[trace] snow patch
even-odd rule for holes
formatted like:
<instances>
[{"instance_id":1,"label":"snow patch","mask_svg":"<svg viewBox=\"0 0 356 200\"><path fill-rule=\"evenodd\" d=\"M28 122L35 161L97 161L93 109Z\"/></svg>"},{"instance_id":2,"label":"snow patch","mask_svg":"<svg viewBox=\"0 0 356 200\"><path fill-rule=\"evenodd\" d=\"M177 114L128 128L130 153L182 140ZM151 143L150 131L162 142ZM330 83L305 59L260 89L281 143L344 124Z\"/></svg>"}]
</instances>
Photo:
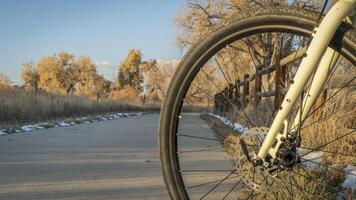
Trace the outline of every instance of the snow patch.
<instances>
[{"instance_id":1,"label":"snow patch","mask_svg":"<svg viewBox=\"0 0 356 200\"><path fill-rule=\"evenodd\" d=\"M207 113L210 115L220 120L220 121L234 130L239 132L242 133L247 131L249 129L245 127L244 128L241 124L234 122L236 123L231 122L228 118L217 115L211 113Z\"/></svg>"},{"instance_id":2,"label":"snow patch","mask_svg":"<svg viewBox=\"0 0 356 200\"><path fill-rule=\"evenodd\" d=\"M307 155L302 158L304 158L308 160L312 160L310 161L302 161L304 166L307 168L314 169L312 168L317 168L319 165L318 164L322 162L322 158L323 152L313 152L309 154L307 154Z\"/></svg>"},{"instance_id":3,"label":"snow patch","mask_svg":"<svg viewBox=\"0 0 356 200\"><path fill-rule=\"evenodd\" d=\"M350 165L345 168L344 167L344 172L348 172L346 173L345 174L345 181L343 182L342 187L346 188L350 188L354 190L356 190L356 166L352 166ZM349 174L350 173L352 174Z\"/></svg>"},{"instance_id":4,"label":"snow patch","mask_svg":"<svg viewBox=\"0 0 356 200\"><path fill-rule=\"evenodd\" d=\"M307 152L310 152L304 149L298 148L297 151L299 155L303 155L301 156L307 160L302 161L303 165L307 168L312 169L317 168L322 161L323 152L321 151L317 151L309 153ZM344 188L348 188L354 190L356 190L356 166L354 166L350 165L345 168L344 167L345 176L345 180L342 184L343 189ZM231 122L230 120L224 117L210 113L208 113L209 115L214 117L218 119L225 124L230 127L234 130L242 133L248 130L248 128L244 127L240 124ZM339 193L338 194L337 199L343 199L344 194L341 192ZM303 157L304 154L308 154L304 156ZM306 161L309 160L311 161Z\"/></svg>"},{"instance_id":5,"label":"snow patch","mask_svg":"<svg viewBox=\"0 0 356 200\"><path fill-rule=\"evenodd\" d=\"M62 127L71 126L71 124L65 122L61 122L57 124L59 125L58 126Z\"/></svg>"},{"instance_id":6,"label":"snow patch","mask_svg":"<svg viewBox=\"0 0 356 200\"><path fill-rule=\"evenodd\" d=\"M297 152L302 158L302 162L303 166L309 169L313 169L318 167L319 165L318 164L322 162L323 151L317 151L311 152L305 149L299 148L297 148ZM307 160L303 160L303 158L305 159ZM309 160L311 161L306 161Z\"/></svg>"},{"instance_id":7,"label":"snow patch","mask_svg":"<svg viewBox=\"0 0 356 200\"><path fill-rule=\"evenodd\" d=\"M74 120L70 120L68 119L64 121L57 122L53 124L44 122L45 123L40 123L32 125L26 125L21 127L9 129L0 129L0 135L15 133L28 132L36 130L52 128L65 127L72 126L80 124L87 124L95 122L110 120L118 119L127 117L132 116L141 116L145 114L144 112L139 112L135 113L117 113L106 115L98 115L95 117L81 117L77 118Z\"/></svg>"},{"instance_id":8,"label":"snow patch","mask_svg":"<svg viewBox=\"0 0 356 200\"><path fill-rule=\"evenodd\" d=\"M302 155L303 158L308 159L306 160L302 161L303 165L307 168L312 169L316 168L320 165L317 165L322 162L322 158L323 152L319 151L318 151L310 153L309 154L307 150L298 148L298 150L297 148L298 154ZM343 171L345 172L345 179L342 185L343 188L347 188L351 189L356 190L356 166L348 165L349 166L345 167ZM343 193L339 193L337 199L343 199ZM308 153L307 155L303 156L303 155L307 153ZM306 161L308 160L312 160L310 161Z\"/></svg>"},{"instance_id":9,"label":"snow patch","mask_svg":"<svg viewBox=\"0 0 356 200\"><path fill-rule=\"evenodd\" d=\"M336 200L344 200L344 193L342 192L338 192L337 197L336 195Z\"/></svg>"},{"instance_id":10,"label":"snow patch","mask_svg":"<svg viewBox=\"0 0 356 200\"><path fill-rule=\"evenodd\" d=\"M22 126L21 129L21 130L25 132L29 132L37 129L38 126L36 125L24 125L26 126Z\"/></svg>"}]
</instances>

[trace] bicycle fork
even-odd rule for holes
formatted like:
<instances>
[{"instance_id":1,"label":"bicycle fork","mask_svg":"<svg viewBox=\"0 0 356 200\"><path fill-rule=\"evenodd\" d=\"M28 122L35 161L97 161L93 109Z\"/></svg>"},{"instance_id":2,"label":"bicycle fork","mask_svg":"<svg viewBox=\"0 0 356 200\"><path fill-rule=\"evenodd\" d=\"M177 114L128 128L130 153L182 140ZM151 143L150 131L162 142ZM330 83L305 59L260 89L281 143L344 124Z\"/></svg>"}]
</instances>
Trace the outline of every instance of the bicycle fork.
<instances>
[{"instance_id":1,"label":"bicycle fork","mask_svg":"<svg viewBox=\"0 0 356 200\"><path fill-rule=\"evenodd\" d=\"M317 98L323 86L327 80L329 72L335 65L339 56L337 52L328 47L330 41L345 17L349 15L351 11L355 11L356 0L340 0L328 12L318 27L317 26L312 35L312 39L304 57L301 62L293 81L270 128L268 133L257 155L255 155L253 159L256 165L263 165L268 166L269 164L266 158L268 154L270 158L276 158L276 154L282 142L282 138L287 133L288 125L286 120L292 108L302 93L308 81L315 70L315 74L310 89L304 98L302 106L303 110L298 113L292 124L290 132L292 131L296 132L300 122L306 118Z\"/></svg>"}]
</instances>

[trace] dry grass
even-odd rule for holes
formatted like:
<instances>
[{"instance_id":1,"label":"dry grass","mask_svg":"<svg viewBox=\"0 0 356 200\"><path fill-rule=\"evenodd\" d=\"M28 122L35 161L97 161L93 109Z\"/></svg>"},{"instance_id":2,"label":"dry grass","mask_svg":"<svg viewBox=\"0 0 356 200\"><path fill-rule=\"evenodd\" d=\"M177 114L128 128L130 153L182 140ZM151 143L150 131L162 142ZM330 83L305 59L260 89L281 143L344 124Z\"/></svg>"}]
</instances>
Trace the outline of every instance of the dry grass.
<instances>
[{"instance_id":1,"label":"dry grass","mask_svg":"<svg viewBox=\"0 0 356 200\"><path fill-rule=\"evenodd\" d=\"M148 106L134 105L122 102L103 100L98 101L92 100L85 97L73 96L63 96L41 93L36 96L32 93L30 93L20 90L16 90L12 91L4 91L0 92L0 127L5 128L20 124L47 121L53 119L58 119L70 117L83 116L113 112L132 111L136 111L159 110L159 106L153 106L155 105Z\"/></svg>"},{"instance_id":2,"label":"dry grass","mask_svg":"<svg viewBox=\"0 0 356 200\"><path fill-rule=\"evenodd\" d=\"M305 122L304 129L302 132L302 144L308 147L315 148L330 141L337 140L326 147L323 150L331 152L338 152L346 154L353 155L356 153L356 135L352 134L341 139L336 139L351 131L355 127L356 111L356 96L352 90L352 89L344 90L337 95L325 104L322 109L310 116L310 118ZM335 164L352 164L356 165L356 158L344 156L337 154L329 154L324 157L325 162L331 162ZM330 91L331 94L336 91ZM317 121L319 123L313 123Z\"/></svg>"},{"instance_id":3,"label":"dry grass","mask_svg":"<svg viewBox=\"0 0 356 200\"><path fill-rule=\"evenodd\" d=\"M356 137L355 133L341 139L336 139L347 133L352 131L356 126L356 94L354 93L352 88L345 88L327 102L316 112L310 115L304 123L301 131L302 141L302 146L310 148L316 148L331 141L336 140L322 149L329 152L338 152L351 155L356 154ZM273 107L273 98L267 99L265 98L257 107L251 104L246 107L245 110L250 119L255 125L259 127L263 126L267 127L273 121L269 121L271 113L270 108L272 104ZM325 153L324 160L332 162L335 164L352 164L356 165L356 159L353 157L348 157L337 154ZM248 124L243 113L241 112L238 114L231 112L229 118L247 127ZM329 90L326 99L330 98L338 89L333 90ZM291 120L297 113L298 109L295 109L290 116ZM318 107L323 102L318 102L312 109L312 111Z\"/></svg>"},{"instance_id":4,"label":"dry grass","mask_svg":"<svg viewBox=\"0 0 356 200\"><path fill-rule=\"evenodd\" d=\"M182 108L183 112L196 112L201 113L208 112L212 112L212 105L208 103L204 103L200 102L190 103L184 102Z\"/></svg>"},{"instance_id":5,"label":"dry grass","mask_svg":"<svg viewBox=\"0 0 356 200\"><path fill-rule=\"evenodd\" d=\"M298 168L300 169L293 169L293 172L289 173L289 172L285 175L283 180L279 186L278 194L281 199L306 200L321 200L319 199L328 200L333 200L337 199L338 194L341 190L340 185L344 179L344 175L338 171L331 169L327 170L320 168L311 169L307 170ZM269 199L275 199L274 196L278 193L268 193Z\"/></svg>"},{"instance_id":6,"label":"dry grass","mask_svg":"<svg viewBox=\"0 0 356 200\"><path fill-rule=\"evenodd\" d=\"M291 188L281 187L278 198L281 199L293 199L297 200L314 199L321 199L330 200L335 199L340 191L344 191L344 199L353 199L355 195L354 191L341 189L340 185L345 179L344 174L341 172L344 166L340 165L338 170L330 169L327 170L321 167L313 169L302 170L294 169L298 174L289 174L288 178L281 186L289 185L292 180L294 193L290 193ZM354 104L354 100L350 97L347 91L341 97L334 99L327 108L322 111L317 113L313 118L319 119L331 111L332 115L327 121L314 127L308 132L304 129L303 145L313 147L323 144L334 139L339 136L332 131L341 131L340 126L344 127L355 119ZM236 148L235 146L239 136L229 129L220 121L209 115L206 114L201 116L210 124L217 134L225 143L225 149L230 155L234 155ZM356 152L355 148L356 140L354 136L337 142L324 149L331 151L339 151L348 153L352 155ZM261 103L258 108L248 107L246 110L251 119L261 125L266 124L265 116L268 110L266 101ZM332 156L325 156L323 162L331 165L336 163L341 164L350 163L356 163L344 157L333 154ZM274 195L271 193L267 195L267 199L275 199ZM315 129L323 134L323 136L313 134ZM235 115L235 121L240 123L244 121L238 121L239 117ZM262 200L265 195L260 195ZM335 114L337 110L339 114Z\"/></svg>"}]
</instances>

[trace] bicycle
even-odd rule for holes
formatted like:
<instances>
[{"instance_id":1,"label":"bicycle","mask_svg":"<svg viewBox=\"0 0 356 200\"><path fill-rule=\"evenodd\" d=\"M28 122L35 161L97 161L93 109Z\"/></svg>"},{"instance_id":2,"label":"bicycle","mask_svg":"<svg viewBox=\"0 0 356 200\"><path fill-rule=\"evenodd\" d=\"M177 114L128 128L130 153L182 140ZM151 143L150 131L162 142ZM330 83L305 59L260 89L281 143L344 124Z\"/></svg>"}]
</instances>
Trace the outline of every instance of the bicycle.
<instances>
[{"instance_id":1,"label":"bicycle","mask_svg":"<svg viewBox=\"0 0 356 200\"><path fill-rule=\"evenodd\" d=\"M356 174L344 170L346 166L356 166L355 153L355 97L354 88L356 53L356 35L354 31L356 11L356 0L340 0L324 15L313 11L289 7L269 7L242 14L229 24L196 43L183 57L169 87L161 112L159 128L159 141L162 173L171 199L224 199L228 198L263 199L334 199L341 194L347 194L341 185L346 176L356 176ZM255 90L263 88L264 92L255 93L256 106L245 106L246 99L240 100L238 88L234 100L221 91L219 100L212 92L220 92L225 84L228 91L233 84L232 72L236 70L236 65L230 62L224 65L234 65L235 69L223 70L216 60L219 53L224 54L230 49L234 49L240 60L248 60L248 70L252 66L256 71L254 79L261 70L268 71L271 67L290 70L275 87L275 91L281 86L280 94L282 99L277 106L273 107L271 101L279 99L264 90L271 79L279 79L280 75L261 80L262 84ZM187 95L194 89L201 91L199 98L209 102L213 101L224 108L224 114L234 118L236 122L248 128L234 135L234 141L227 141L226 136L221 138L211 137L211 131L205 122L184 114L183 110L188 100ZM274 43L280 58L289 55L294 59L283 68L278 60L259 60L253 53L258 54L260 50L255 42L269 36L277 38L278 42ZM221 164L220 159L230 142L233 148L232 159ZM199 77L203 77L211 83L205 90L195 82ZM210 161L205 164L204 158L216 161L212 169L208 169ZM289 38L292 44L286 49L283 42L285 38ZM323 102L318 101L327 89L332 92L323 97ZM222 149L212 147L214 141L222 145ZM320 156L308 160L306 155L316 154ZM222 166L226 167L225 163L230 163L231 168L217 169ZM256 105L263 101L264 109ZM338 82L338 86L331 86L333 82ZM197 154L194 158L185 154ZM283 48L293 52L282 52ZM199 134L203 130L210 134ZM211 142L203 146L202 141ZM217 69L208 71L214 65ZM184 169L192 165L194 169ZM197 183L196 179L202 179L201 183ZM240 44L241 50L235 47ZM192 177L186 177L189 172ZM183 131L194 130L188 133ZM342 76L344 80L338 81ZM234 191L236 196L231 196ZM186 165L184 159L188 160Z\"/></svg>"}]
</instances>

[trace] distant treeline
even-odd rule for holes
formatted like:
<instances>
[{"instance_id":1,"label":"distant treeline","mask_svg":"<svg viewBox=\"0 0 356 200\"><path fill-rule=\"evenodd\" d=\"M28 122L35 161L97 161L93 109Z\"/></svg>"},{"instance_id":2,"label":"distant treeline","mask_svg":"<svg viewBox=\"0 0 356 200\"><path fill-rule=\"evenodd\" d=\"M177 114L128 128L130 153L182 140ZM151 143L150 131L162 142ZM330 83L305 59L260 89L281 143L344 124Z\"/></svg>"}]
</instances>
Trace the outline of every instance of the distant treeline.
<instances>
[{"instance_id":1,"label":"distant treeline","mask_svg":"<svg viewBox=\"0 0 356 200\"><path fill-rule=\"evenodd\" d=\"M84 56L78 57L63 51L53 55L43 57L37 62L27 62L23 64L21 73L22 85L13 85L10 79L4 75L0 73L0 128L5 126L24 123L42 121L60 118L121 111L142 110L159 110L159 105L165 93L172 70L167 70L175 67L165 66L159 66L156 60L152 59L147 61L142 61L142 55L140 51L135 49L129 50L127 58L122 61L118 66L117 77L113 80L106 80L103 76L98 73L96 64L90 57Z\"/></svg>"}]
</instances>

